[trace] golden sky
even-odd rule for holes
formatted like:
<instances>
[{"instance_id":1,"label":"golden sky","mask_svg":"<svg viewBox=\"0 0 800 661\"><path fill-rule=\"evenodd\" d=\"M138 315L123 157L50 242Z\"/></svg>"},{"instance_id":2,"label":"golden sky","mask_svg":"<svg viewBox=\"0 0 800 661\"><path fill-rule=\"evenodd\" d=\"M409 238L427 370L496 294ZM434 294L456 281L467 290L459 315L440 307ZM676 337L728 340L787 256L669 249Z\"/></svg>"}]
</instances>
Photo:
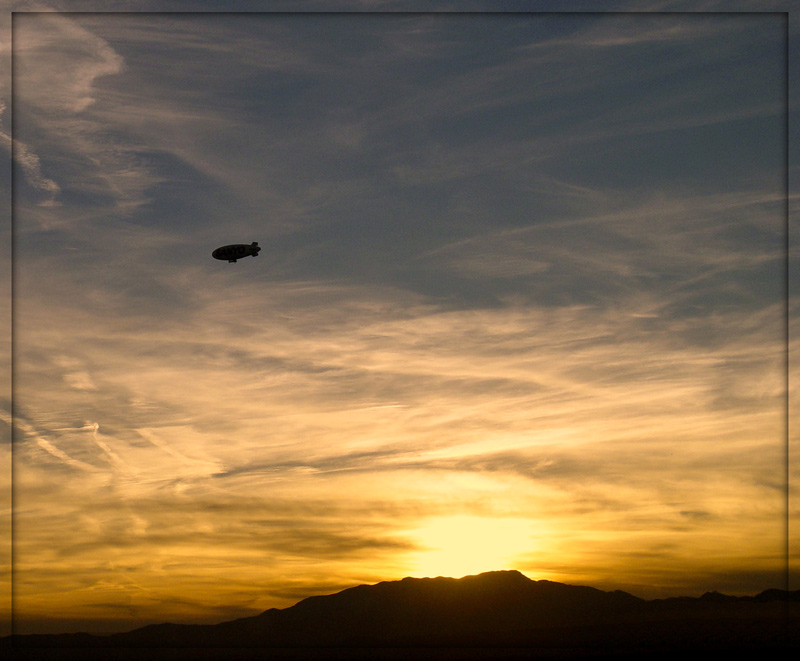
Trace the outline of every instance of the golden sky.
<instances>
[{"instance_id":1,"label":"golden sky","mask_svg":"<svg viewBox=\"0 0 800 661\"><path fill-rule=\"evenodd\" d=\"M17 631L126 630L152 621L220 622L359 584L412 576L458 576L513 567L530 577L625 591L647 598L720 592L745 595L784 585L786 480L784 92L785 18L778 14L360 14L59 14L60 5L19 4L14 19L14 450L4 441L2 455L13 468L14 614ZM210 259L214 247L259 241L261 254L232 264ZM3 88L3 143L10 146L10 89ZM0 412L9 438L13 413L7 397Z\"/></svg>"}]
</instances>

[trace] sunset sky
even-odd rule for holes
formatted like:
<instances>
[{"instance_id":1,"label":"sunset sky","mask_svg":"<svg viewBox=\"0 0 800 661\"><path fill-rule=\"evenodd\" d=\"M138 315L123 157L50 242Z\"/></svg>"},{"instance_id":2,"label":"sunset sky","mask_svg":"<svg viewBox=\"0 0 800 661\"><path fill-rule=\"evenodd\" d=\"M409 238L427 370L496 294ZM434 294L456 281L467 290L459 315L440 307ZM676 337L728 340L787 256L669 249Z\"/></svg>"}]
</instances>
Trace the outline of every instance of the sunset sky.
<instances>
[{"instance_id":1,"label":"sunset sky","mask_svg":"<svg viewBox=\"0 0 800 661\"><path fill-rule=\"evenodd\" d=\"M14 14L14 407L13 500L3 512L14 524L13 588L16 631L121 631L152 622L220 622L359 584L412 576L457 576L513 567L529 577L631 592L644 599L718 591L743 595L785 585L786 453L785 235L786 15L715 13L738 3L645 3L665 10L699 7L712 13L323 14L211 13L238 3L191 2L202 13L147 13L187 2L5 2ZM218 245L259 241L261 254L232 264L210 258ZM4 175L10 174L11 86L5 82L0 99ZM11 401L0 400L4 462L11 467ZM414 3L300 3L307 8L397 9ZM10 70L10 9L4 9L4 80ZM68 7L119 13L58 13ZM626 11L643 3L604 3ZM762 7L785 12L783 1Z\"/></svg>"}]
</instances>

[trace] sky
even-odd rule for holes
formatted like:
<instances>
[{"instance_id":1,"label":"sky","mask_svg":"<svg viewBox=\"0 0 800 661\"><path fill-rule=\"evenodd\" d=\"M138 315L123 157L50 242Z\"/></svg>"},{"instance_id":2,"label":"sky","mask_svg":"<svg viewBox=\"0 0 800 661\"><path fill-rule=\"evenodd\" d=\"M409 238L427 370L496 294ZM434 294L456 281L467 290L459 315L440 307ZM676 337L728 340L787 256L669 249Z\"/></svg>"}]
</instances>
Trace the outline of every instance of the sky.
<instances>
[{"instance_id":1,"label":"sky","mask_svg":"<svg viewBox=\"0 0 800 661\"><path fill-rule=\"evenodd\" d=\"M531 578L625 590L647 599L718 591L750 595L786 584L787 314L797 306L786 290L786 15L723 12L735 3L662 3L658 13L393 13L405 3L348 3L366 13L251 13L252 3L218 14L219 2L193 3L194 13L158 13L149 2L84 2L87 13L64 13L64 3L13 2L13 349L2 356L13 377L0 404L7 497L3 525L13 525L13 560L3 577L13 596L14 632L119 631L154 622L219 622L291 605L303 597L406 576L457 576L515 568ZM3 180L12 173L10 19L5 10L2 104ZM219 245L256 241L262 252L232 264L210 258ZM706 13L668 13L694 4Z\"/></svg>"}]
</instances>

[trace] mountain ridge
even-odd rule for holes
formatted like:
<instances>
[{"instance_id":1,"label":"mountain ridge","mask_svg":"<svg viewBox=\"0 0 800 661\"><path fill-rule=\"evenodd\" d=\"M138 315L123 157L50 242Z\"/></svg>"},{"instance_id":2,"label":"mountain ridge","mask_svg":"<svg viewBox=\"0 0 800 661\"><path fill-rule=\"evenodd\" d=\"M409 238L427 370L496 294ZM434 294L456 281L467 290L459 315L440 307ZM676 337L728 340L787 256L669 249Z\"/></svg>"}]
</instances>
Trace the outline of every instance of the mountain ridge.
<instances>
[{"instance_id":1,"label":"mountain ridge","mask_svg":"<svg viewBox=\"0 0 800 661\"><path fill-rule=\"evenodd\" d=\"M460 577L410 578L348 588L334 594L310 596L285 609L270 608L257 615L211 625L161 623L111 635L63 634L13 636L0 639L1 645L28 648L185 649L194 648L350 649L361 648L469 648L482 649L523 648L567 652L591 649L595 651L758 648L779 643L797 644L796 626L790 630L789 621L797 623L800 591L766 590L752 597L735 597L711 591L700 597L675 597L648 601L620 590L606 592L596 588L528 578L514 569Z\"/></svg>"}]
</instances>

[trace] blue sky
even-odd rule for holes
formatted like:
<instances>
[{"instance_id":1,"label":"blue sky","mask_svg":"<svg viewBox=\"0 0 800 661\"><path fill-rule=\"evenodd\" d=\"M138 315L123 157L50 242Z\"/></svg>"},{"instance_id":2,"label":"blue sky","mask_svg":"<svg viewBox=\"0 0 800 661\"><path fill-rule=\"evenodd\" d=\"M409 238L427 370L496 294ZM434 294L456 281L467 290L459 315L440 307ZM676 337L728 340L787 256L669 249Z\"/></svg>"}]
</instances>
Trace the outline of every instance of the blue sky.
<instances>
[{"instance_id":1,"label":"blue sky","mask_svg":"<svg viewBox=\"0 0 800 661\"><path fill-rule=\"evenodd\" d=\"M361 583L420 575L457 575L513 567L530 576L657 597L717 590L742 594L782 585L785 511L785 23L781 15L718 13L732 3L702 5L711 13L339 14L152 13L146 2L84 4L120 13L60 13L61 5L17 3L14 27L15 246L14 411L15 616L20 630L127 629L151 621L220 621ZM258 240L262 254L231 264L210 259L217 245ZM6 85L1 127L8 148L10 95Z\"/></svg>"}]
</instances>

